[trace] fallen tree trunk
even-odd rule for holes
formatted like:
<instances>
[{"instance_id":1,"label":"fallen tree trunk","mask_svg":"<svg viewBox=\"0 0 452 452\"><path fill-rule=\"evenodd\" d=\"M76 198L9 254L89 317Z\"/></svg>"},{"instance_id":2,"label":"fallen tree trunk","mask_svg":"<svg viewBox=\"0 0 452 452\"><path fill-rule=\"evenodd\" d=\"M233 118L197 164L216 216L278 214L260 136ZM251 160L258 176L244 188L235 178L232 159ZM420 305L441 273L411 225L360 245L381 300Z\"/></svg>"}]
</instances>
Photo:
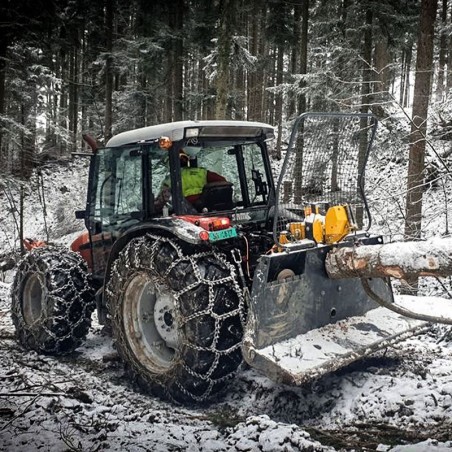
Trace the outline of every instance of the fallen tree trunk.
<instances>
[{"instance_id":1,"label":"fallen tree trunk","mask_svg":"<svg viewBox=\"0 0 452 452\"><path fill-rule=\"evenodd\" d=\"M423 276L443 277L452 275L452 238L437 238L421 242L403 242L378 245L368 245L336 248L328 253L326 260L326 270L330 278L335 279L357 277L361 278L384 277L391 277L399 279L408 279Z\"/></svg>"}]
</instances>

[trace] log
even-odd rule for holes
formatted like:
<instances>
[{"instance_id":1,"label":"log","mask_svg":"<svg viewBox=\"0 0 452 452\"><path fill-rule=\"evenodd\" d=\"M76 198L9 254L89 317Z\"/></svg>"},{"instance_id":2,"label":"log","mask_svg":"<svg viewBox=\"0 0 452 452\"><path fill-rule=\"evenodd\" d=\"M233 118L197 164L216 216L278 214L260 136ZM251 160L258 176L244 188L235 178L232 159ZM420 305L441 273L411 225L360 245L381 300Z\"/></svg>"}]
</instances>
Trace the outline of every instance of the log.
<instances>
[{"instance_id":1,"label":"log","mask_svg":"<svg viewBox=\"0 0 452 452\"><path fill-rule=\"evenodd\" d=\"M326 270L330 278L336 279L357 277L361 278L384 277L390 277L407 280L422 276L444 277L452 275L452 237L446 238L434 238L426 241L389 243L380 245L345 246L336 248L329 252L326 258Z\"/></svg>"}]
</instances>

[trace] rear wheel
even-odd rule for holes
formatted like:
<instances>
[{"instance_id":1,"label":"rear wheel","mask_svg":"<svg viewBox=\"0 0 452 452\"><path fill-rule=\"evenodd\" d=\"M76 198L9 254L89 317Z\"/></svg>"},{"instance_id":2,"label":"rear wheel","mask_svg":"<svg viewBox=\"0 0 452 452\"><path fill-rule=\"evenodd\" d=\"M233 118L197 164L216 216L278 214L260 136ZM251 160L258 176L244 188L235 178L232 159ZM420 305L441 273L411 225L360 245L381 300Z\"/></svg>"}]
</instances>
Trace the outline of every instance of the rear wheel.
<instances>
[{"instance_id":1,"label":"rear wheel","mask_svg":"<svg viewBox=\"0 0 452 452\"><path fill-rule=\"evenodd\" d=\"M51 354L64 354L72 352L83 341L87 334L91 323L91 315L95 307L94 296L89 275L84 262L79 255L64 248L50 247L44 247L33 250L19 263L12 286L12 317L18 339L21 344L29 349Z\"/></svg>"},{"instance_id":2,"label":"rear wheel","mask_svg":"<svg viewBox=\"0 0 452 452\"><path fill-rule=\"evenodd\" d=\"M118 352L141 384L159 395L164 395L181 403L204 402L225 387L225 383L236 371L242 360L240 344L242 339L244 307L242 292L237 282L235 269L221 254L210 251L203 252L171 239L148 234L144 237L133 239L122 252L114 266L111 278L107 286L106 296Z\"/></svg>"}]
</instances>

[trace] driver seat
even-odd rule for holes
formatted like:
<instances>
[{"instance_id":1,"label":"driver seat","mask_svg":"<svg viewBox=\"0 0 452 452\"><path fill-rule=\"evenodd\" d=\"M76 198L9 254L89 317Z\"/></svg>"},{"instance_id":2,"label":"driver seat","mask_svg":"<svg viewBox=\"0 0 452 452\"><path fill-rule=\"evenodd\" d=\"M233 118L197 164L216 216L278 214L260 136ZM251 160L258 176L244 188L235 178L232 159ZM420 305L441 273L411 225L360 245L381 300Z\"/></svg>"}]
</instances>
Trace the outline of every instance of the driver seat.
<instances>
[{"instance_id":1,"label":"driver seat","mask_svg":"<svg viewBox=\"0 0 452 452\"><path fill-rule=\"evenodd\" d=\"M233 198L233 183L226 181L219 181L215 182L207 183L204 187L199 199L194 204L194 205L198 212L202 212L204 208L208 211L226 210L230 210L234 207Z\"/></svg>"}]
</instances>

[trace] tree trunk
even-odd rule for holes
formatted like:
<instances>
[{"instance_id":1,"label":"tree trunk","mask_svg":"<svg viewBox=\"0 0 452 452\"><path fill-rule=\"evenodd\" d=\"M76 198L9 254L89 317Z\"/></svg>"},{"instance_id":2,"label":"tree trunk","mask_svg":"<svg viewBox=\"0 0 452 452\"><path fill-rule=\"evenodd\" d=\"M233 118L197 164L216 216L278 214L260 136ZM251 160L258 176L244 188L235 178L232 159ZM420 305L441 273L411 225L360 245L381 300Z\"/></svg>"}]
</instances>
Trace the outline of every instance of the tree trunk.
<instances>
[{"instance_id":1,"label":"tree trunk","mask_svg":"<svg viewBox=\"0 0 452 452\"><path fill-rule=\"evenodd\" d=\"M406 211L404 235L405 239L419 239L421 235L422 215L422 200L424 188L425 137L427 129L427 120L433 64L433 53L434 25L437 7L437 0L422 0L420 22L417 47L417 57L411 132L410 137L409 160L407 183ZM417 277L407 280L408 286L403 288L404 293L416 293L418 284Z\"/></svg>"},{"instance_id":2,"label":"tree trunk","mask_svg":"<svg viewBox=\"0 0 452 452\"><path fill-rule=\"evenodd\" d=\"M304 139L303 126L299 126L296 144L296 150L295 165L296 167L293 192L294 192L294 204L301 204L303 193L303 171L304 149ZM307 74L308 42L309 2L310 0L302 0L301 11L301 29L300 52L300 63L299 70L302 75ZM298 115L304 113L307 109L306 95L302 93L298 98ZM302 88L306 85L304 81L301 81L299 86Z\"/></svg>"},{"instance_id":3,"label":"tree trunk","mask_svg":"<svg viewBox=\"0 0 452 452\"><path fill-rule=\"evenodd\" d=\"M388 92L390 87L390 56L388 44L388 37L386 36L376 42L375 47L375 64L378 75L379 80L377 92Z\"/></svg>"},{"instance_id":4,"label":"tree trunk","mask_svg":"<svg viewBox=\"0 0 452 452\"><path fill-rule=\"evenodd\" d=\"M259 68L255 67L250 71L248 71L247 82L248 87L247 92L247 102L248 106L247 111L247 120L257 120L259 117L257 109L258 101L260 97L261 87L257 83ZM258 23L261 19L261 10L258 6L258 1L254 0L253 4L253 8L256 12L256 15L251 22L251 29L249 52L254 56L258 55L259 33L260 28ZM260 63L258 60L257 64L259 67Z\"/></svg>"},{"instance_id":5,"label":"tree trunk","mask_svg":"<svg viewBox=\"0 0 452 452\"><path fill-rule=\"evenodd\" d=\"M326 270L330 278L335 279L358 277L360 278L391 277L399 279L410 280L422 276L444 277L452 275L452 238L437 238L422 242L410 242L392 243L380 245L366 245L354 247L345 247L337 248L327 254L326 263Z\"/></svg>"},{"instance_id":6,"label":"tree trunk","mask_svg":"<svg viewBox=\"0 0 452 452\"><path fill-rule=\"evenodd\" d=\"M80 74L80 82L82 87L88 84L89 77L87 73L87 59L85 56L87 53L87 40L82 33L81 42L81 51ZM88 124L87 117L87 105L86 98L85 89L81 88L80 97L80 110L81 114L80 121L80 128L81 134L87 131ZM79 137L80 143L80 148L82 151L85 149L85 145L82 136ZM84 31L86 25L83 28Z\"/></svg>"},{"instance_id":7,"label":"tree trunk","mask_svg":"<svg viewBox=\"0 0 452 452\"><path fill-rule=\"evenodd\" d=\"M410 82L410 78L411 66L413 50L413 45L411 41L409 41L406 46L403 52L403 61L402 76L401 74L402 79L400 97L400 102L403 108L408 107L409 102Z\"/></svg>"},{"instance_id":8,"label":"tree trunk","mask_svg":"<svg viewBox=\"0 0 452 452\"><path fill-rule=\"evenodd\" d=\"M437 86L436 95L438 100L441 100L444 93L445 67L446 63L447 51L447 37L445 28L447 25L447 0L442 0L441 24L440 37L439 61Z\"/></svg>"},{"instance_id":9,"label":"tree trunk","mask_svg":"<svg viewBox=\"0 0 452 452\"><path fill-rule=\"evenodd\" d=\"M300 74L305 75L307 72L308 46L308 33L309 11L309 0L303 0L302 5L302 10L301 12L302 16L301 31L300 54ZM298 114L304 113L307 109L306 94L300 94L298 102ZM300 88L304 88L305 82L301 81L300 84Z\"/></svg>"},{"instance_id":10,"label":"tree trunk","mask_svg":"<svg viewBox=\"0 0 452 452\"><path fill-rule=\"evenodd\" d=\"M232 21L235 0L220 0L220 20L218 34L218 64L216 84L217 93L216 94L216 106L215 113L216 119L226 119L228 110L228 95L231 87L230 78L230 58L233 30Z\"/></svg>"},{"instance_id":11,"label":"tree trunk","mask_svg":"<svg viewBox=\"0 0 452 452\"><path fill-rule=\"evenodd\" d=\"M236 71L235 78L235 88L234 90L235 94L234 119L239 120L245 120L245 105L246 101L245 90L245 73L243 67L238 67Z\"/></svg>"},{"instance_id":12,"label":"tree trunk","mask_svg":"<svg viewBox=\"0 0 452 452\"><path fill-rule=\"evenodd\" d=\"M6 57L8 45L5 37L4 36L0 38L0 116L3 116L5 109L5 94L6 72L6 65L7 59ZM3 125L0 121L0 164L2 164L3 151L2 136Z\"/></svg>"},{"instance_id":13,"label":"tree trunk","mask_svg":"<svg viewBox=\"0 0 452 452\"><path fill-rule=\"evenodd\" d=\"M250 26L250 53L258 58L256 64L252 69L248 71L247 88L247 104L246 114L247 120L261 121L265 120L264 115L264 97L267 93L263 90L266 85L266 69L268 49L268 43L265 32L267 12L267 1L253 0L252 9L255 13Z\"/></svg>"},{"instance_id":14,"label":"tree trunk","mask_svg":"<svg viewBox=\"0 0 452 452\"><path fill-rule=\"evenodd\" d=\"M273 86L276 84L277 70L277 48L275 44L272 44L269 53L270 61L269 70L267 76L266 82L266 86ZM266 90L265 97L266 100L265 105L265 121L270 124L274 124L275 112L275 93L271 91Z\"/></svg>"},{"instance_id":15,"label":"tree trunk","mask_svg":"<svg viewBox=\"0 0 452 452\"><path fill-rule=\"evenodd\" d=\"M410 141L406 208L405 239L416 239L421 237L422 204L424 169L425 147L425 136L427 128L427 118L431 86L433 54L434 25L438 0L422 0L420 22L417 47L417 54L412 123Z\"/></svg>"},{"instance_id":16,"label":"tree trunk","mask_svg":"<svg viewBox=\"0 0 452 452\"><path fill-rule=\"evenodd\" d=\"M139 91L141 94L137 101L137 113L138 113L134 119L134 124L135 128L140 128L146 126L146 119L147 113L146 109L147 105L146 99L147 81L146 71L141 61L138 65L137 83Z\"/></svg>"},{"instance_id":17,"label":"tree trunk","mask_svg":"<svg viewBox=\"0 0 452 452\"><path fill-rule=\"evenodd\" d=\"M276 146L275 153L274 157L279 160L281 159L282 130L283 112L283 93L281 92L276 94L275 111L275 121L278 125L277 141ZM283 80L284 51L284 47L282 44L278 46L277 51L276 81L276 86L281 87Z\"/></svg>"},{"instance_id":18,"label":"tree trunk","mask_svg":"<svg viewBox=\"0 0 452 452\"><path fill-rule=\"evenodd\" d=\"M167 81L166 86L166 96L164 102L164 112L165 122L171 122L173 117L173 106L174 92L173 92L175 84L174 83L174 72L171 70L175 63L174 60L174 52L169 52L168 56L166 60L166 77L165 77Z\"/></svg>"},{"instance_id":19,"label":"tree trunk","mask_svg":"<svg viewBox=\"0 0 452 452\"><path fill-rule=\"evenodd\" d=\"M105 101L104 138L106 143L112 135L112 124L113 120L112 116L113 78L113 63L112 59L113 41L113 0L107 0L105 13L106 15L106 51L107 53L105 69Z\"/></svg>"},{"instance_id":20,"label":"tree trunk","mask_svg":"<svg viewBox=\"0 0 452 452\"><path fill-rule=\"evenodd\" d=\"M246 117L246 72L245 66L241 65L235 68L233 92L234 92L234 99L232 111L232 118L238 120L244 120ZM243 0L239 1L239 17L236 25L237 29L247 36L248 36L248 20L243 8Z\"/></svg>"},{"instance_id":21,"label":"tree trunk","mask_svg":"<svg viewBox=\"0 0 452 452\"><path fill-rule=\"evenodd\" d=\"M70 151L75 152L76 148L78 124L78 97L79 83L78 79L79 75L79 62L78 49L79 45L78 36L78 29L73 32L75 41L76 41L72 47L69 58L70 59L69 68L70 73L69 78L69 103L68 107L69 119L70 143Z\"/></svg>"},{"instance_id":22,"label":"tree trunk","mask_svg":"<svg viewBox=\"0 0 452 452\"><path fill-rule=\"evenodd\" d=\"M405 82L406 76L405 77L406 67L406 50L402 48L401 63L400 83L399 96L399 102L402 107L404 103L405 86Z\"/></svg>"},{"instance_id":23,"label":"tree trunk","mask_svg":"<svg viewBox=\"0 0 452 452\"><path fill-rule=\"evenodd\" d=\"M183 118L183 79L184 59L183 30L183 21L185 6L184 0L178 0L172 10L172 14L170 14L170 26L173 32L172 50L173 56L173 89L173 116L172 120L177 121L181 121Z\"/></svg>"},{"instance_id":24,"label":"tree trunk","mask_svg":"<svg viewBox=\"0 0 452 452\"><path fill-rule=\"evenodd\" d=\"M449 34L449 36L447 40L447 73L446 88L446 92L448 92L452 87L452 34ZM452 11L451 13L451 21L452 19Z\"/></svg>"},{"instance_id":25,"label":"tree trunk","mask_svg":"<svg viewBox=\"0 0 452 452\"><path fill-rule=\"evenodd\" d=\"M60 77L62 82L61 85L61 93L59 97L58 122L60 127L64 130L68 130L67 111L68 102L67 87L68 76L67 59L67 54L65 49L61 49L59 53L60 57ZM60 155L64 154L66 150L66 141L62 137L60 132L56 138L56 143L60 151Z\"/></svg>"},{"instance_id":26,"label":"tree trunk","mask_svg":"<svg viewBox=\"0 0 452 452\"><path fill-rule=\"evenodd\" d=\"M362 52L362 71L361 94L361 102L360 113L367 114L369 110L372 74L372 43L373 39L372 35L373 13L369 8L366 12L365 22L366 26L364 33L364 40ZM360 120L359 153L359 159L358 164L360 169L364 168L368 145L368 118L363 116ZM362 228L364 219L363 206L357 206L355 216L358 227ZM359 194L364 182L360 174L356 188Z\"/></svg>"},{"instance_id":27,"label":"tree trunk","mask_svg":"<svg viewBox=\"0 0 452 452\"><path fill-rule=\"evenodd\" d=\"M268 66L267 61L269 54L269 45L264 31L268 18L268 14L266 4L264 1L260 9L260 21L261 31L259 34L259 54L261 58L256 78L255 91L256 89L256 103L255 108L256 116L252 119L260 121L264 121L268 112L267 106L268 104L268 92L264 87L268 86Z\"/></svg>"},{"instance_id":28,"label":"tree trunk","mask_svg":"<svg viewBox=\"0 0 452 452\"><path fill-rule=\"evenodd\" d=\"M304 0L298 0L294 5L293 20L294 34L291 52L290 64L289 69L289 73L293 75L299 73L299 56L301 47L300 45L301 23L301 2ZM295 115L296 110L298 95L295 93L290 95L289 100L287 114L287 118L289 119ZM293 76L291 82L293 84Z\"/></svg>"}]
</instances>

